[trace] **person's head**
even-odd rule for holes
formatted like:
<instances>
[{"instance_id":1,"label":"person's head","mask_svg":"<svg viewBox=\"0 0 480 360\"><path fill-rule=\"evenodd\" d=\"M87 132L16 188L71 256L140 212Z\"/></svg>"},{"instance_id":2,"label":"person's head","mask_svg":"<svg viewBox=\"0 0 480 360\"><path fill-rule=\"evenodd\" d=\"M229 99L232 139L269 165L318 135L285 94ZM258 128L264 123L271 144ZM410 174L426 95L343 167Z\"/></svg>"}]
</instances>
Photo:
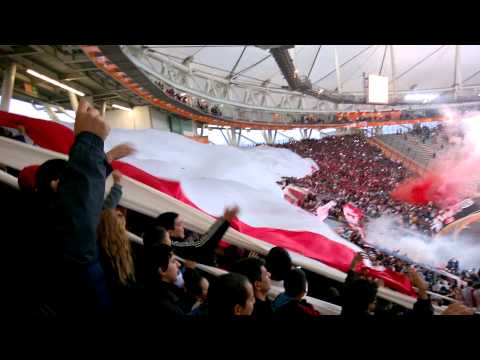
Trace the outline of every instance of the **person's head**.
<instances>
[{"instance_id":1,"label":"person's head","mask_svg":"<svg viewBox=\"0 0 480 360\"><path fill-rule=\"evenodd\" d=\"M287 273L291 270L292 266L292 262L289 254L284 248L278 247L273 247L269 252L266 258L266 267L271 275L271 279L276 281L280 281L284 280Z\"/></svg>"},{"instance_id":2,"label":"person's head","mask_svg":"<svg viewBox=\"0 0 480 360\"><path fill-rule=\"evenodd\" d=\"M126 225L125 218L122 212L117 210L110 209L102 211L98 231L98 237L103 252L107 257L117 276L120 283L124 285L130 280L134 280L134 266L128 234L125 225Z\"/></svg>"},{"instance_id":3,"label":"person's head","mask_svg":"<svg viewBox=\"0 0 480 360\"><path fill-rule=\"evenodd\" d=\"M180 264L176 259L170 246L163 244L157 244L152 245L148 252L145 253L145 257L147 274L147 280L154 280L159 279L165 282L172 284L176 283Z\"/></svg>"},{"instance_id":4,"label":"person's head","mask_svg":"<svg viewBox=\"0 0 480 360\"><path fill-rule=\"evenodd\" d=\"M169 232L170 237L183 239L185 236L185 231L184 227L183 222L178 214L173 212L166 212L159 215L155 220L155 225L161 226Z\"/></svg>"},{"instance_id":5,"label":"person's head","mask_svg":"<svg viewBox=\"0 0 480 360\"><path fill-rule=\"evenodd\" d=\"M57 192L61 176L65 169L68 163L66 160L60 159L52 159L43 163L38 169L36 173L36 187L39 194L44 195L48 195Z\"/></svg>"},{"instance_id":6,"label":"person's head","mask_svg":"<svg viewBox=\"0 0 480 360\"><path fill-rule=\"evenodd\" d=\"M241 260L234 264L232 271L236 273L242 274L248 278L253 287L255 297L264 301L265 301L266 297L271 286L270 274L267 270L265 266L265 261L259 258L249 257Z\"/></svg>"},{"instance_id":7,"label":"person's head","mask_svg":"<svg viewBox=\"0 0 480 360\"><path fill-rule=\"evenodd\" d=\"M255 299L252 286L247 277L236 273L229 273L220 276L212 284L209 289L208 296L208 311L209 315L215 318L229 318L233 316L250 316L254 310Z\"/></svg>"},{"instance_id":8,"label":"person's head","mask_svg":"<svg viewBox=\"0 0 480 360\"><path fill-rule=\"evenodd\" d=\"M145 231L142 237L145 249L148 249L155 244L164 244L170 246L172 245L169 232L160 226L151 226Z\"/></svg>"},{"instance_id":9,"label":"person's head","mask_svg":"<svg viewBox=\"0 0 480 360\"><path fill-rule=\"evenodd\" d=\"M327 293L326 300L329 302L336 304L339 302L340 297L340 293L338 289L334 286L332 286L328 288Z\"/></svg>"},{"instance_id":10,"label":"person's head","mask_svg":"<svg viewBox=\"0 0 480 360\"><path fill-rule=\"evenodd\" d=\"M347 315L362 315L375 310L377 292L378 286L375 282L365 279L359 279L353 281L345 287L343 297L342 314Z\"/></svg>"},{"instance_id":11,"label":"person's head","mask_svg":"<svg viewBox=\"0 0 480 360\"><path fill-rule=\"evenodd\" d=\"M306 275L302 269L296 268L289 271L286 276L284 282L285 294L290 297L300 300L307 294L307 290L308 284L307 280Z\"/></svg>"},{"instance_id":12,"label":"person's head","mask_svg":"<svg viewBox=\"0 0 480 360\"><path fill-rule=\"evenodd\" d=\"M209 281L204 277L195 269L187 268L183 274L184 282L184 286L187 293L188 294L193 297L198 301L202 302L206 301L208 293L209 285Z\"/></svg>"},{"instance_id":13,"label":"person's head","mask_svg":"<svg viewBox=\"0 0 480 360\"><path fill-rule=\"evenodd\" d=\"M36 191L36 175L38 171L39 167L38 165L33 165L23 168L18 177L18 183L20 190L24 191L25 192L31 192L29 193Z\"/></svg>"}]
</instances>

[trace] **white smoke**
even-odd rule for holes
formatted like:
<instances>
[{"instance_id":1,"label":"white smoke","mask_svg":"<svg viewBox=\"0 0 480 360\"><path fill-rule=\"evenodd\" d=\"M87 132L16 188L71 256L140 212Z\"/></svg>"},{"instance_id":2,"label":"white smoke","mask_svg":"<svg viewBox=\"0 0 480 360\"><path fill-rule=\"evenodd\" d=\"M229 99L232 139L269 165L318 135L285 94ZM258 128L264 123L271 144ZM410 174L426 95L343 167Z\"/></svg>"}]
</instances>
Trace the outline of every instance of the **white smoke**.
<instances>
[{"instance_id":1,"label":"white smoke","mask_svg":"<svg viewBox=\"0 0 480 360\"><path fill-rule=\"evenodd\" d=\"M395 251L399 250L400 255L406 255L415 262L434 267L442 267L446 265L449 259L454 258L458 260L461 269L478 268L480 264L480 243L474 239L464 237L454 240L449 237L441 237L431 238L419 232L420 231L402 229L400 225L401 219L391 215L386 215L379 218L370 220L366 228L366 241L371 244L390 251Z\"/></svg>"}]
</instances>

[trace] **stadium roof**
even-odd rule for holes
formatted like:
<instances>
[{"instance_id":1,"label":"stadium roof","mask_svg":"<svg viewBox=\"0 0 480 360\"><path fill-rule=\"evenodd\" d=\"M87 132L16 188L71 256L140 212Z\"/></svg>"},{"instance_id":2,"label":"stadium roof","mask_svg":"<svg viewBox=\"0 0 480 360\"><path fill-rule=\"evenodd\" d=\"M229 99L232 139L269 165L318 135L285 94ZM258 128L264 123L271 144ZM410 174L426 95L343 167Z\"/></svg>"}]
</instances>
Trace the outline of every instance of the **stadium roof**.
<instances>
[{"instance_id":1,"label":"stadium roof","mask_svg":"<svg viewBox=\"0 0 480 360\"><path fill-rule=\"evenodd\" d=\"M331 91L337 90L335 55L337 49L341 87L344 93L363 93L363 73L381 74L388 77L392 77L392 53L389 45L296 45L289 50L300 76L308 77L312 84ZM459 45L458 74L455 78L456 45L392 45L397 91L444 89L450 88L462 80L464 86L473 85L480 85L480 45ZM269 50L259 46L217 45L213 46L205 45L186 46L172 45L144 45L153 53L165 55L171 60L180 64L190 61L201 71L224 78L231 76L239 82L278 89L288 85Z\"/></svg>"}]
</instances>

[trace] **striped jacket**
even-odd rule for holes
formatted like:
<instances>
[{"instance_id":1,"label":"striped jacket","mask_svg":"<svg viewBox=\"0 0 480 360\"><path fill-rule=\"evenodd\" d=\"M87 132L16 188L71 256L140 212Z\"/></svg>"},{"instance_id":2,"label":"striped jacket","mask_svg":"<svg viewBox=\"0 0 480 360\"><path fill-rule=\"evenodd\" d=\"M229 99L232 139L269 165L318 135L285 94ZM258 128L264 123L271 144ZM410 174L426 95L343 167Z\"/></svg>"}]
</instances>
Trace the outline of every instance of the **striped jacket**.
<instances>
[{"instance_id":1,"label":"striped jacket","mask_svg":"<svg viewBox=\"0 0 480 360\"><path fill-rule=\"evenodd\" d=\"M172 247L177 255L186 259L198 262L203 264L216 266L215 250L226 232L230 226L229 222L223 218L219 218L209 229L206 233L200 236L195 233L192 234L183 239L176 238L172 238Z\"/></svg>"}]
</instances>

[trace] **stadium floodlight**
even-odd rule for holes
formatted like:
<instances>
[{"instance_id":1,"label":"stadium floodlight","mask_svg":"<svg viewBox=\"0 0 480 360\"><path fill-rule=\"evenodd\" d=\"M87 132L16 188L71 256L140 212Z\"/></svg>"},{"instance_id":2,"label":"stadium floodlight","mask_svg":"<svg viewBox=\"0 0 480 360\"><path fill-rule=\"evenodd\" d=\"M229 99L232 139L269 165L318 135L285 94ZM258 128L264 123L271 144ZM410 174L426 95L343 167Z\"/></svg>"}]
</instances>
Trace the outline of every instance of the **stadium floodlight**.
<instances>
[{"instance_id":1,"label":"stadium floodlight","mask_svg":"<svg viewBox=\"0 0 480 360\"><path fill-rule=\"evenodd\" d=\"M27 69L27 73L54 85L82 97L86 95L84 93L64 84L60 82L49 77L39 73L31 69Z\"/></svg>"},{"instance_id":2,"label":"stadium floodlight","mask_svg":"<svg viewBox=\"0 0 480 360\"><path fill-rule=\"evenodd\" d=\"M404 99L407 101L420 101L424 103L426 103L432 101L438 97L439 95L440 94L428 93L423 93L425 94L419 93L415 93L413 94L409 94L405 95Z\"/></svg>"},{"instance_id":3,"label":"stadium floodlight","mask_svg":"<svg viewBox=\"0 0 480 360\"><path fill-rule=\"evenodd\" d=\"M131 111L133 110L130 108L129 108L115 104L112 104L112 107L118 109L130 112Z\"/></svg>"}]
</instances>

